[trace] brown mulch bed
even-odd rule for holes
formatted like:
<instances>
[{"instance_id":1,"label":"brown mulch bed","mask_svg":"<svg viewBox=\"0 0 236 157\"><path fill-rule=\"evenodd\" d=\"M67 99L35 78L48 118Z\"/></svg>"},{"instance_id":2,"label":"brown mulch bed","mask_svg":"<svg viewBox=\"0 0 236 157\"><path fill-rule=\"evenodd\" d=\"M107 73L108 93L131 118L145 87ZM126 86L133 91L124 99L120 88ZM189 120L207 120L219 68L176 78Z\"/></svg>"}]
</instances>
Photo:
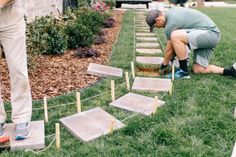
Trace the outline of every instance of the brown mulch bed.
<instances>
[{"instance_id":1,"label":"brown mulch bed","mask_svg":"<svg viewBox=\"0 0 236 157\"><path fill-rule=\"evenodd\" d=\"M31 62L34 63L29 70L30 83L32 92L33 99L40 99L46 95L50 97L56 96L71 91L80 89L90 85L96 82L99 78L95 76L87 75L86 73L89 63L107 64L112 51L112 47L114 43L120 29L124 12L125 11L121 11L113 10L113 17L116 21L115 26L116 27L103 29L106 35L106 43L98 45L93 45L94 48L100 52L100 56L95 58L79 58L75 55L74 50L67 51L64 55L56 56L50 56L44 55L31 57ZM0 59L0 65L1 69L0 70L1 79L2 95L4 100L10 100L10 85L9 76L5 59Z\"/></svg>"}]
</instances>

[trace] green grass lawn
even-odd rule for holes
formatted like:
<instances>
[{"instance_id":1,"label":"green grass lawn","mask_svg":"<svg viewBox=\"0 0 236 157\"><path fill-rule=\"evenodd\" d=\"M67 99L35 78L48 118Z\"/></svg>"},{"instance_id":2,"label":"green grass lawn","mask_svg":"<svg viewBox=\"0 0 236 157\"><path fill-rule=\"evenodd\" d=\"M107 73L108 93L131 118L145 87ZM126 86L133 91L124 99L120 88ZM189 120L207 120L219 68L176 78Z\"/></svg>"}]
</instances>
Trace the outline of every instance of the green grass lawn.
<instances>
[{"instance_id":1,"label":"green grass lawn","mask_svg":"<svg viewBox=\"0 0 236 157\"><path fill-rule=\"evenodd\" d=\"M177 80L174 84L174 92L172 96L167 95L162 99L166 101L166 105L159 109L155 115L149 117L138 115L125 121L126 127L111 134L90 142L82 142L73 137L64 127L61 127L62 148L57 152L55 144L46 151L36 156L74 156L87 157L102 156L111 157L116 156L135 157L139 156L148 157L156 156L161 157L222 157L231 155L233 145L236 138L236 122L233 118L233 112L236 105L236 79L211 74L199 75L191 74L191 80ZM236 35L236 30L235 26L236 22L236 14L235 9L212 8L200 9L212 18L217 24L222 32L222 38L221 42L217 48L211 63L223 66L228 66L236 61ZM134 57L134 24L133 19L134 15L134 11L127 11L123 20L123 26L118 38L116 45L114 45L113 53L111 57L111 65L125 69L125 71L130 71L130 62ZM109 106L111 100L110 93L101 94L110 90L110 78L100 81L96 84L88 88L81 90L81 98L84 99L98 94L102 95L86 101L82 101L82 110L87 110L99 106L116 117L121 120L133 114L133 113L120 110ZM46 135L50 135L54 133L54 123L58 122L59 118L76 113L76 104L65 106L57 108L49 109L49 123L46 124ZM75 92L52 99L48 101L49 107L57 105L75 102ZM118 97L127 93L124 83L125 79L115 79L116 85L121 84L116 90L116 96ZM17 152L11 152L3 151L0 156L35 156L34 153L21 151ZM37 110L33 112L33 120L43 119L43 110ZM42 101L34 101L34 108L42 107ZM161 38L165 44L165 39L163 35L163 30L157 30ZM51 142L52 137L46 137L46 146ZM150 96L155 96L155 94L141 93ZM160 98L164 93L159 93Z\"/></svg>"}]
</instances>

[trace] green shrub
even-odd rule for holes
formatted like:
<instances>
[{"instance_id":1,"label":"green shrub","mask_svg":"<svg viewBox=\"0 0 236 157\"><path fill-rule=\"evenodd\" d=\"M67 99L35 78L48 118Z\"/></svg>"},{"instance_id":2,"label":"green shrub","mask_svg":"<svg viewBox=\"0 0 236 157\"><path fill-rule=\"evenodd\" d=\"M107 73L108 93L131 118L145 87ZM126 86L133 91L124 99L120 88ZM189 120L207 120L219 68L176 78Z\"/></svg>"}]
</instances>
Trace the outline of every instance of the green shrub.
<instances>
[{"instance_id":1,"label":"green shrub","mask_svg":"<svg viewBox=\"0 0 236 157\"><path fill-rule=\"evenodd\" d=\"M91 2L91 0L77 0L77 2L78 8L82 7L89 6Z\"/></svg>"},{"instance_id":2,"label":"green shrub","mask_svg":"<svg viewBox=\"0 0 236 157\"><path fill-rule=\"evenodd\" d=\"M47 17L42 17L29 24L27 27L27 44L28 52L35 54L63 54L64 52L67 48L67 41L66 36L64 33L63 28L64 26L58 22L58 20L52 17L46 16Z\"/></svg>"},{"instance_id":3,"label":"green shrub","mask_svg":"<svg viewBox=\"0 0 236 157\"><path fill-rule=\"evenodd\" d=\"M115 1L113 0L105 0L103 1L107 4L105 5L110 7L110 9L113 9L115 5Z\"/></svg>"},{"instance_id":4,"label":"green shrub","mask_svg":"<svg viewBox=\"0 0 236 157\"><path fill-rule=\"evenodd\" d=\"M82 24L91 30L93 34L97 34L101 29L104 22L104 15L96 11L90 11L86 12L80 15L78 19L78 23L81 23Z\"/></svg>"},{"instance_id":5,"label":"green shrub","mask_svg":"<svg viewBox=\"0 0 236 157\"><path fill-rule=\"evenodd\" d=\"M94 36L90 29L86 27L86 26L82 24L77 22L73 22L73 23L68 24L65 30L66 33L68 37L68 48L73 48L71 49L82 47L89 47L93 44Z\"/></svg>"}]
</instances>

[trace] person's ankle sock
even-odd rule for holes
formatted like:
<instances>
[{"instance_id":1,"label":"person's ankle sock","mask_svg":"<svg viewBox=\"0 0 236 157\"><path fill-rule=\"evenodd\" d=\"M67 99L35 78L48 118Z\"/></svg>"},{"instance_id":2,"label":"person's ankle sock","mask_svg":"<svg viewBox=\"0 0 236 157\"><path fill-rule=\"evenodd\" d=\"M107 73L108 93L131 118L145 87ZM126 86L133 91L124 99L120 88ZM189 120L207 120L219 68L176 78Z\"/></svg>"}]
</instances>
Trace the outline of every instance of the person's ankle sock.
<instances>
[{"instance_id":1,"label":"person's ankle sock","mask_svg":"<svg viewBox=\"0 0 236 157\"><path fill-rule=\"evenodd\" d=\"M188 72L187 61L187 59L183 60L179 60L180 68L181 69L185 72Z\"/></svg>"}]
</instances>

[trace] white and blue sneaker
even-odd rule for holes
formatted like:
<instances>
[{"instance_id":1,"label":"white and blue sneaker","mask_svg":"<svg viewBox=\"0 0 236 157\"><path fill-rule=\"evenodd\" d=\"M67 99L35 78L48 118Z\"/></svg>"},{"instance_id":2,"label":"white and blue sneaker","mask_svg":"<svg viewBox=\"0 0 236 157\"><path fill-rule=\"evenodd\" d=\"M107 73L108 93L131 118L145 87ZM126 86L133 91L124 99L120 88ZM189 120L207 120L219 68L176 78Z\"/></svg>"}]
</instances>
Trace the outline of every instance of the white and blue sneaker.
<instances>
[{"instance_id":1,"label":"white and blue sneaker","mask_svg":"<svg viewBox=\"0 0 236 157\"><path fill-rule=\"evenodd\" d=\"M23 140L29 137L30 135L29 123L27 121L26 123L22 123L16 124L15 133L15 140Z\"/></svg>"},{"instance_id":2,"label":"white and blue sneaker","mask_svg":"<svg viewBox=\"0 0 236 157\"><path fill-rule=\"evenodd\" d=\"M189 73L184 71L181 69L176 69L175 73L174 74L174 78L177 79L190 79ZM164 77L169 78L171 79L172 77L172 73L169 74L164 76Z\"/></svg>"},{"instance_id":3,"label":"white and blue sneaker","mask_svg":"<svg viewBox=\"0 0 236 157\"><path fill-rule=\"evenodd\" d=\"M4 136L4 132L6 125L6 123L0 123L0 137L3 137Z\"/></svg>"}]
</instances>

